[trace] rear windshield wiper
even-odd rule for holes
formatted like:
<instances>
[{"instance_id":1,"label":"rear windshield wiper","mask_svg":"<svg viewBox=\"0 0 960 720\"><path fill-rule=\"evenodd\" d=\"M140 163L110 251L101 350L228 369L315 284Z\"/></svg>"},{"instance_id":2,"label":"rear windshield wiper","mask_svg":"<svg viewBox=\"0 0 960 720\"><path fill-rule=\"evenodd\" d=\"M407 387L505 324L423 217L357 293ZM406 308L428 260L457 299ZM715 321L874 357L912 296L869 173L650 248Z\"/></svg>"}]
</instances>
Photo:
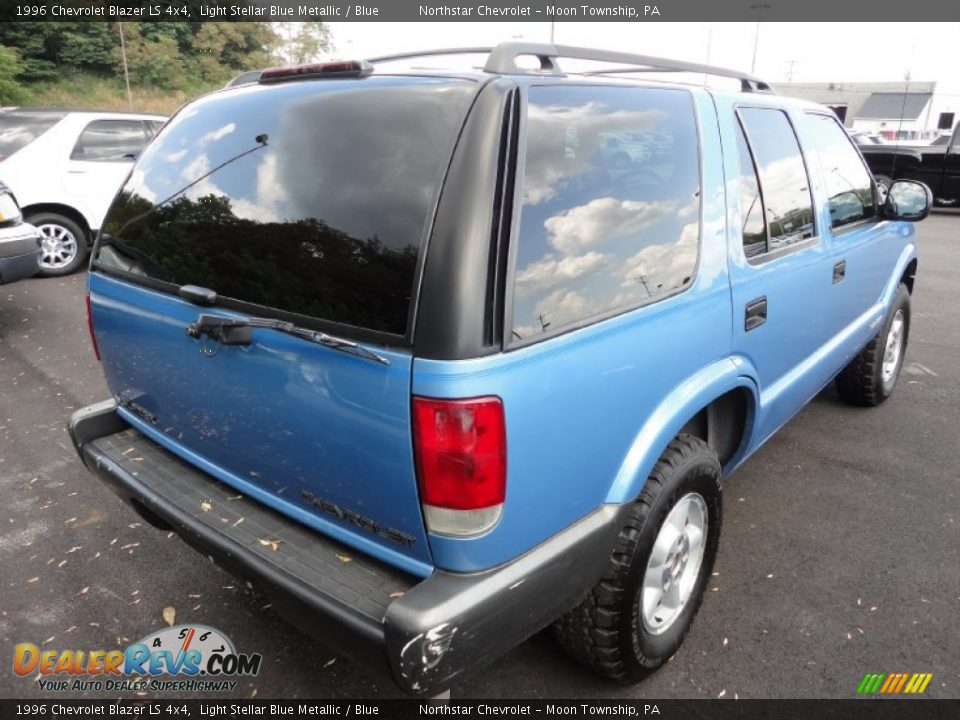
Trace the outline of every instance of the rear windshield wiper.
<instances>
[{"instance_id":1,"label":"rear windshield wiper","mask_svg":"<svg viewBox=\"0 0 960 720\"><path fill-rule=\"evenodd\" d=\"M292 335L337 350L345 352L386 365L391 364L387 358L357 343L322 332L299 327L290 322L273 319L253 317L245 318L235 318L205 314L200 314L196 321L185 327L188 336L198 339L206 337L222 345L236 345L247 346L252 344L253 328L266 328ZM217 352L204 350L208 355Z\"/></svg>"}]
</instances>

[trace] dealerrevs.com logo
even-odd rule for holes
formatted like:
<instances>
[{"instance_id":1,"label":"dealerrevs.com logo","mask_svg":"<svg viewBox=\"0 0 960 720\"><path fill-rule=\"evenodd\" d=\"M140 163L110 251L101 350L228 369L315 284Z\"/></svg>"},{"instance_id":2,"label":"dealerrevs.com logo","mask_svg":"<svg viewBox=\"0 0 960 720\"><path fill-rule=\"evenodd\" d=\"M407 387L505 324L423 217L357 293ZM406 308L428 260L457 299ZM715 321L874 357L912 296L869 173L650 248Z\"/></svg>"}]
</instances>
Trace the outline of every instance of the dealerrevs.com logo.
<instances>
[{"instance_id":1,"label":"dealerrevs.com logo","mask_svg":"<svg viewBox=\"0 0 960 720\"><path fill-rule=\"evenodd\" d=\"M178 625L151 634L123 649L106 650L46 649L31 643L16 644L14 651L14 672L21 677L37 675L38 688L45 691L215 691L232 691L237 685L236 677L258 675L262 660L262 655L237 653L231 640L223 633L213 628L199 625Z\"/></svg>"}]
</instances>

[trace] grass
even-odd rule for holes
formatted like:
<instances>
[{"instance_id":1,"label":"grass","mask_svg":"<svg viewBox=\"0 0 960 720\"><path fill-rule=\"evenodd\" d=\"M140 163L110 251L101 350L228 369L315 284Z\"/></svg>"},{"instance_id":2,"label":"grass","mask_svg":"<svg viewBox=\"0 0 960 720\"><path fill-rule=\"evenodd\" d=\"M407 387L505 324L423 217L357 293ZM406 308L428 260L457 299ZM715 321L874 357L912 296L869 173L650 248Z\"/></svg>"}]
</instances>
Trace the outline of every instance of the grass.
<instances>
[{"instance_id":1,"label":"grass","mask_svg":"<svg viewBox=\"0 0 960 720\"><path fill-rule=\"evenodd\" d=\"M102 77L86 74L76 74L54 82L33 84L27 88L30 96L23 106L127 111L131 110L122 77ZM153 88L131 86L132 111L169 115L191 99L223 85L209 83L192 86L185 90L164 90Z\"/></svg>"}]
</instances>

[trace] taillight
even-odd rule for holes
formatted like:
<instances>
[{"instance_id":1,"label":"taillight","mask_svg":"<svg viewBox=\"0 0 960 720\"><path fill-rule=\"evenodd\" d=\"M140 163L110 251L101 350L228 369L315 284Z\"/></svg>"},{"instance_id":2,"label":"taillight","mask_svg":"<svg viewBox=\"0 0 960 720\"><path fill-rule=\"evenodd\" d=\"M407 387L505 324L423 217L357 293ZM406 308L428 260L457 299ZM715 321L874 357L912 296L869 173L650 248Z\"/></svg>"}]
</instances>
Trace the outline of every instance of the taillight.
<instances>
[{"instance_id":1,"label":"taillight","mask_svg":"<svg viewBox=\"0 0 960 720\"><path fill-rule=\"evenodd\" d=\"M478 534L491 528L499 519L505 498L506 480L506 434L502 401L495 397L455 400L413 397L413 421L414 447L422 506L428 530L436 533L462 536Z\"/></svg>"},{"instance_id":2,"label":"taillight","mask_svg":"<svg viewBox=\"0 0 960 720\"><path fill-rule=\"evenodd\" d=\"M86 292L85 299L88 328L94 353L98 362L101 358L94 330L94 326L92 314L91 300L90 293Z\"/></svg>"}]
</instances>

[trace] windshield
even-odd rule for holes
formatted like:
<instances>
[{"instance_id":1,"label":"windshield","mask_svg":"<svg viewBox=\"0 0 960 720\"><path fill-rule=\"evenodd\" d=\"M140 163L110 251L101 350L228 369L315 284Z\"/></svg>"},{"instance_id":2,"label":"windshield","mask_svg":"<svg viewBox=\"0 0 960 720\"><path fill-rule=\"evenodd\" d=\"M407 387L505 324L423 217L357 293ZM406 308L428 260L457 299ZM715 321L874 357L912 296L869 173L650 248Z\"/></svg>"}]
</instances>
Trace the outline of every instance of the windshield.
<instances>
[{"instance_id":1,"label":"windshield","mask_svg":"<svg viewBox=\"0 0 960 720\"><path fill-rule=\"evenodd\" d=\"M14 112L0 113L0 160L9 157L33 141L66 116L62 113L27 113L12 111Z\"/></svg>"},{"instance_id":2,"label":"windshield","mask_svg":"<svg viewBox=\"0 0 960 720\"><path fill-rule=\"evenodd\" d=\"M259 307L255 315L271 309L331 323L399 335L406 334L417 259L446 165L475 88L472 82L445 79L373 77L361 80L298 81L268 86L253 85L207 96L181 111L147 148L108 214L96 259L96 266L176 287L189 284L214 289L221 298Z\"/></svg>"}]
</instances>

